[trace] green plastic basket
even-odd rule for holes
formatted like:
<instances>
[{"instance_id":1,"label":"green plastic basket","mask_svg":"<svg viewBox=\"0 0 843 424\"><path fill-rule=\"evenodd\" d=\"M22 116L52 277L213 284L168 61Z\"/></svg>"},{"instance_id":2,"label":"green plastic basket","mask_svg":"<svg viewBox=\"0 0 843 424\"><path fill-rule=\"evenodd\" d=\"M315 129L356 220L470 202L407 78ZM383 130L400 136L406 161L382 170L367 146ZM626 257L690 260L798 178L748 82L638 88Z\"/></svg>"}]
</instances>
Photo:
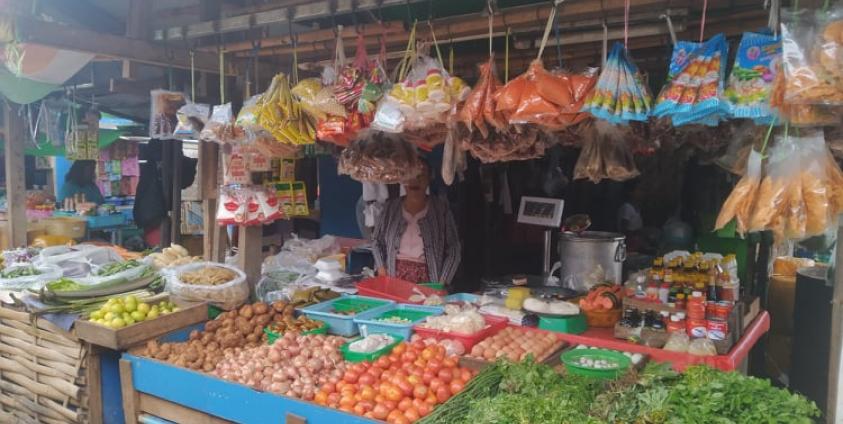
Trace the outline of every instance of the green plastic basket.
<instances>
[{"instance_id":1,"label":"green plastic basket","mask_svg":"<svg viewBox=\"0 0 843 424\"><path fill-rule=\"evenodd\" d=\"M349 348L350 344L363 338L359 337L352 339L340 347L341 352L345 360L354 363L366 361L371 362L388 353L398 344L402 342L404 338L400 336L392 334L387 334L395 340L394 342L379 350L369 353L361 353L350 351Z\"/></svg>"},{"instance_id":2,"label":"green plastic basket","mask_svg":"<svg viewBox=\"0 0 843 424\"><path fill-rule=\"evenodd\" d=\"M579 314L567 317L559 317L539 316L539 321L538 328L550 331L568 334L580 334L586 331L588 326L584 315Z\"/></svg>"},{"instance_id":3,"label":"green plastic basket","mask_svg":"<svg viewBox=\"0 0 843 424\"><path fill-rule=\"evenodd\" d=\"M370 309L388 304L390 302L357 298L340 298L332 303L333 310L337 312L352 312L356 314Z\"/></svg>"},{"instance_id":4,"label":"green plastic basket","mask_svg":"<svg viewBox=\"0 0 843 424\"><path fill-rule=\"evenodd\" d=\"M574 375L578 375L607 380L614 379L626 373L631 364L631 360L626 356L621 353L609 350L601 349L579 348L564 352L561 356L561 360L565 365L568 372ZM583 366L578 363L579 359L585 357L596 360L601 359L614 361L618 363L618 368L612 369L596 369Z\"/></svg>"},{"instance_id":5,"label":"green plastic basket","mask_svg":"<svg viewBox=\"0 0 843 424\"><path fill-rule=\"evenodd\" d=\"M283 335L283 333L278 333L270 330L268 326L263 329L263 331L267 336L269 345L272 345L277 339ZM306 335L327 334L328 327L324 322L321 327L311 330L301 332L302 335Z\"/></svg>"},{"instance_id":6,"label":"green plastic basket","mask_svg":"<svg viewBox=\"0 0 843 424\"><path fill-rule=\"evenodd\" d=\"M435 282L427 282L423 283L419 283L418 285L426 287L435 290L444 290L444 284Z\"/></svg>"}]
</instances>

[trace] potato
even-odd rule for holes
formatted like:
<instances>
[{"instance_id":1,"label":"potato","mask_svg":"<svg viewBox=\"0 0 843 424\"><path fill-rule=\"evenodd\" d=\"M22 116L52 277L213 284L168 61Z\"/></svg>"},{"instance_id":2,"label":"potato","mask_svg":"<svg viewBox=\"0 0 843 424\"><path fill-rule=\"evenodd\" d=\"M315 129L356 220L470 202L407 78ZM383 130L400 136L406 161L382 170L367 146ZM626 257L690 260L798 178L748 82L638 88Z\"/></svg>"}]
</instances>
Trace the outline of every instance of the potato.
<instances>
[{"instance_id":1,"label":"potato","mask_svg":"<svg viewBox=\"0 0 843 424\"><path fill-rule=\"evenodd\" d=\"M259 315L254 318L254 324L258 326L263 327L267 326L271 320L271 316L268 314L262 314L264 315Z\"/></svg>"},{"instance_id":2,"label":"potato","mask_svg":"<svg viewBox=\"0 0 843 424\"><path fill-rule=\"evenodd\" d=\"M258 302L252 305L253 310L256 315L260 315L265 314L269 312L269 308L267 304L262 302Z\"/></svg>"},{"instance_id":3,"label":"potato","mask_svg":"<svg viewBox=\"0 0 843 424\"><path fill-rule=\"evenodd\" d=\"M214 320L207 322L205 326L205 331L208 332L214 332L219 328L222 326L222 322L218 320Z\"/></svg>"},{"instance_id":4,"label":"potato","mask_svg":"<svg viewBox=\"0 0 843 424\"><path fill-rule=\"evenodd\" d=\"M254 312L252 306L247 304L247 305L242 306L239 311L240 316L245 317L243 318L249 319L253 317L254 316Z\"/></svg>"},{"instance_id":5,"label":"potato","mask_svg":"<svg viewBox=\"0 0 843 424\"><path fill-rule=\"evenodd\" d=\"M277 301L272 304L272 308L277 312L279 313L283 312L287 305L287 302L281 301Z\"/></svg>"},{"instance_id":6,"label":"potato","mask_svg":"<svg viewBox=\"0 0 843 424\"><path fill-rule=\"evenodd\" d=\"M189 340L191 341L199 339L200 335L199 331L195 330L194 330L190 332L189 336Z\"/></svg>"},{"instance_id":7,"label":"potato","mask_svg":"<svg viewBox=\"0 0 843 424\"><path fill-rule=\"evenodd\" d=\"M254 343L258 341L259 340L259 336L253 332L246 337L246 341L250 343Z\"/></svg>"}]
</instances>

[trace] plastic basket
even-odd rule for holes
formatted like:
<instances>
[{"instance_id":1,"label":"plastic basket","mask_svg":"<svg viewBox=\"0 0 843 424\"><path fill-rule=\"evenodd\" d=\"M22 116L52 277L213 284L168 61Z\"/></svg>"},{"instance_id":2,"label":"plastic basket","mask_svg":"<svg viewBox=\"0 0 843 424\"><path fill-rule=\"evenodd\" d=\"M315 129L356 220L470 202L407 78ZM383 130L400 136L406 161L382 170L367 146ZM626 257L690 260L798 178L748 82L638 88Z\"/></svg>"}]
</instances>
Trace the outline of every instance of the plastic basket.
<instances>
[{"instance_id":1,"label":"plastic basket","mask_svg":"<svg viewBox=\"0 0 843 424\"><path fill-rule=\"evenodd\" d=\"M88 228L92 229L112 227L123 225L125 224L125 218L123 214L119 213L115 214L96 216L91 216L87 217Z\"/></svg>"},{"instance_id":2,"label":"plastic basket","mask_svg":"<svg viewBox=\"0 0 843 424\"><path fill-rule=\"evenodd\" d=\"M479 300L479 296L475 294L469 293L456 293L447 296L443 299L445 303L474 303L476 304Z\"/></svg>"},{"instance_id":3,"label":"plastic basket","mask_svg":"<svg viewBox=\"0 0 843 424\"><path fill-rule=\"evenodd\" d=\"M377 310L383 311L389 309L394 303L393 301L362 296L347 295L335 299L301 308L300 307L299 311L312 319L316 319L324 322L328 325L328 333L349 337L357 334L358 330L357 324L354 321L355 316L336 313L336 311L348 311L356 307L366 306L366 311L370 311L374 313Z\"/></svg>"},{"instance_id":4,"label":"plastic basket","mask_svg":"<svg viewBox=\"0 0 843 424\"><path fill-rule=\"evenodd\" d=\"M444 297L448 293L443 290L436 290L395 278L381 276L364 280L357 284L358 294L392 300L398 302L414 304L419 304L424 303L421 301L409 301L410 297L420 292L426 296L437 295Z\"/></svg>"},{"instance_id":5,"label":"plastic basket","mask_svg":"<svg viewBox=\"0 0 843 424\"><path fill-rule=\"evenodd\" d=\"M442 340L447 339L459 341L465 349L465 351L470 352L474 345L478 343L487 337L493 335L507 326L509 321L507 318L484 315L483 316L487 323L487 327L473 334L466 334L454 332L449 332L421 327L419 324L414 325L413 329L415 333L423 338L432 338L438 340Z\"/></svg>"},{"instance_id":6,"label":"plastic basket","mask_svg":"<svg viewBox=\"0 0 843 424\"><path fill-rule=\"evenodd\" d=\"M423 283L419 283L418 285L420 286L429 288L435 290L444 290L445 288L444 284L435 282L427 282Z\"/></svg>"},{"instance_id":7,"label":"plastic basket","mask_svg":"<svg viewBox=\"0 0 843 424\"><path fill-rule=\"evenodd\" d=\"M269 328L271 327L266 327L262 330L267 336L268 345L272 345L277 339L283 335L283 331L282 333L271 331ZM328 326L323 323L321 327L311 330L300 332L301 335L308 335L327 334Z\"/></svg>"},{"instance_id":8,"label":"plastic basket","mask_svg":"<svg viewBox=\"0 0 843 424\"><path fill-rule=\"evenodd\" d=\"M392 306L390 310L362 313L353 320L360 326L365 325L369 333L383 333L402 336L405 339L409 339L412 334L414 324L422 321L427 317L433 315L440 315L444 311L442 307L432 306L422 306L414 305L398 304ZM397 317L404 318L411 322L406 323L396 323L379 321L381 318Z\"/></svg>"},{"instance_id":9,"label":"plastic basket","mask_svg":"<svg viewBox=\"0 0 843 424\"><path fill-rule=\"evenodd\" d=\"M626 356L621 353L609 350L601 349L597 349L577 348L563 353L560 358L565 365L568 372L572 374L601 379L614 379L626 373L632 361ZM576 362L583 357L587 357L593 359L601 359L614 361L618 363L618 368L612 369L596 369L583 366Z\"/></svg>"},{"instance_id":10,"label":"plastic basket","mask_svg":"<svg viewBox=\"0 0 843 424\"><path fill-rule=\"evenodd\" d=\"M362 337L355 338L344 344L339 348L345 360L353 363L367 361L372 362L384 355L389 353L393 348L404 340L404 338L398 335L390 334L395 340L394 342L379 350L369 353L361 353L350 351L349 348L350 344L362 338Z\"/></svg>"},{"instance_id":11,"label":"plastic basket","mask_svg":"<svg viewBox=\"0 0 843 424\"><path fill-rule=\"evenodd\" d=\"M588 326L584 315L579 314L574 316L564 317L557 317L539 316L539 321L538 328L545 330L561 333L572 334L580 334L586 331Z\"/></svg>"}]
</instances>

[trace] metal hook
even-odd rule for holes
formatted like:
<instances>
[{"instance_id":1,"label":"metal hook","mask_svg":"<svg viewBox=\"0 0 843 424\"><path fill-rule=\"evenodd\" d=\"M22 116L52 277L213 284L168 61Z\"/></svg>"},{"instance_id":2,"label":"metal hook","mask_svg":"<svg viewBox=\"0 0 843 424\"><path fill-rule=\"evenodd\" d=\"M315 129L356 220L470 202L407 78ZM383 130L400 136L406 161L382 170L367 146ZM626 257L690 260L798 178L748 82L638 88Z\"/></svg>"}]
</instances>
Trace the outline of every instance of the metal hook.
<instances>
[{"instance_id":1,"label":"metal hook","mask_svg":"<svg viewBox=\"0 0 843 424\"><path fill-rule=\"evenodd\" d=\"M670 9L667 9L664 14L660 15L659 18L666 20L666 22L673 45L677 45L677 36L673 24L672 25L671 13Z\"/></svg>"}]
</instances>

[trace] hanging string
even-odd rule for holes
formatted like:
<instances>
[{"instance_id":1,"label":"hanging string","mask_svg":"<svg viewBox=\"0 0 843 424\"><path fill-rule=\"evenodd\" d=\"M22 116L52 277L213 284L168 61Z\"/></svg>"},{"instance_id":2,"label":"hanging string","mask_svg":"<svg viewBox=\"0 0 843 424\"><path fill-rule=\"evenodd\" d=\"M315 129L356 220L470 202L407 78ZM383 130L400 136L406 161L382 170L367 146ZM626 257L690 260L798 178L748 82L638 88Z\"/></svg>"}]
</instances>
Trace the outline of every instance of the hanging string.
<instances>
[{"instance_id":1,"label":"hanging string","mask_svg":"<svg viewBox=\"0 0 843 424\"><path fill-rule=\"evenodd\" d=\"M491 0L487 2L488 15L489 13L488 22L488 27L489 49L489 56L493 55L493 26L494 12L492 6Z\"/></svg>"},{"instance_id":2,"label":"hanging string","mask_svg":"<svg viewBox=\"0 0 843 424\"><path fill-rule=\"evenodd\" d=\"M551 28L556 16L558 4L562 2L558 0L554 2L553 7L550 12L548 18L539 49L537 56L537 60L541 58L549 36Z\"/></svg>"},{"instance_id":3,"label":"hanging string","mask_svg":"<svg viewBox=\"0 0 843 424\"><path fill-rule=\"evenodd\" d=\"M772 31L774 36L778 36L779 24L780 16L779 18L780 4L780 0L768 0L770 8L768 18L768 28Z\"/></svg>"},{"instance_id":4,"label":"hanging string","mask_svg":"<svg viewBox=\"0 0 843 424\"><path fill-rule=\"evenodd\" d=\"M417 27L417 21L415 21L410 32L407 45L405 49L405 54L400 63L400 65L398 68L398 73L396 83L404 79L407 69L410 60L411 54L414 50L416 29Z\"/></svg>"},{"instance_id":5,"label":"hanging string","mask_svg":"<svg viewBox=\"0 0 843 424\"><path fill-rule=\"evenodd\" d=\"M763 155L765 152L775 124L776 124L777 120L778 119L774 118L771 123L766 133L766 134L765 138L761 147L760 153Z\"/></svg>"},{"instance_id":6,"label":"hanging string","mask_svg":"<svg viewBox=\"0 0 843 424\"><path fill-rule=\"evenodd\" d=\"M602 46L602 69L606 67L608 47L608 29L605 17L602 22L603 33Z\"/></svg>"},{"instance_id":7,"label":"hanging string","mask_svg":"<svg viewBox=\"0 0 843 424\"><path fill-rule=\"evenodd\" d=\"M454 57L454 51L453 44L451 44L449 50L449 59L448 70L449 74L453 75Z\"/></svg>"},{"instance_id":8,"label":"hanging string","mask_svg":"<svg viewBox=\"0 0 843 424\"><path fill-rule=\"evenodd\" d=\"M433 43L436 51L439 62L441 66L444 66L444 63L442 55L436 38L435 31L433 27L432 23L429 19L427 23L428 24L432 38Z\"/></svg>"},{"instance_id":9,"label":"hanging string","mask_svg":"<svg viewBox=\"0 0 843 424\"><path fill-rule=\"evenodd\" d=\"M625 0L624 13L624 47L628 49L628 28L629 24L630 4L630 0ZM605 23L604 21L604 31L606 31Z\"/></svg>"},{"instance_id":10,"label":"hanging string","mask_svg":"<svg viewBox=\"0 0 843 424\"><path fill-rule=\"evenodd\" d=\"M510 27L507 27L505 39L505 67L504 74L505 83L509 81L509 54L510 34L511 30Z\"/></svg>"},{"instance_id":11,"label":"hanging string","mask_svg":"<svg viewBox=\"0 0 843 424\"><path fill-rule=\"evenodd\" d=\"M562 64L563 64L562 60L561 41L560 33L559 28L559 15L557 14L554 19L554 23L553 24L556 42L556 52L558 64L559 68L562 68Z\"/></svg>"},{"instance_id":12,"label":"hanging string","mask_svg":"<svg viewBox=\"0 0 843 424\"><path fill-rule=\"evenodd\" d=\"M296 85L299 81L298 68L297 43L297 36L292 38L293 56L293 65L291 73L292 79L292 85Z\"/></svg>"},{"instance_id":13,"label":"hanging string","mask_svg":"<svg viewBox=\"0 0 843 424\"><path fill-rule=\"evenodd\" d=\"M703 2L703 6L701 19L700 28L699 42L702 43L704 39L704 33L706 18L707 6L708 0L704 0Z\"/></svg>"}]
</instances>

